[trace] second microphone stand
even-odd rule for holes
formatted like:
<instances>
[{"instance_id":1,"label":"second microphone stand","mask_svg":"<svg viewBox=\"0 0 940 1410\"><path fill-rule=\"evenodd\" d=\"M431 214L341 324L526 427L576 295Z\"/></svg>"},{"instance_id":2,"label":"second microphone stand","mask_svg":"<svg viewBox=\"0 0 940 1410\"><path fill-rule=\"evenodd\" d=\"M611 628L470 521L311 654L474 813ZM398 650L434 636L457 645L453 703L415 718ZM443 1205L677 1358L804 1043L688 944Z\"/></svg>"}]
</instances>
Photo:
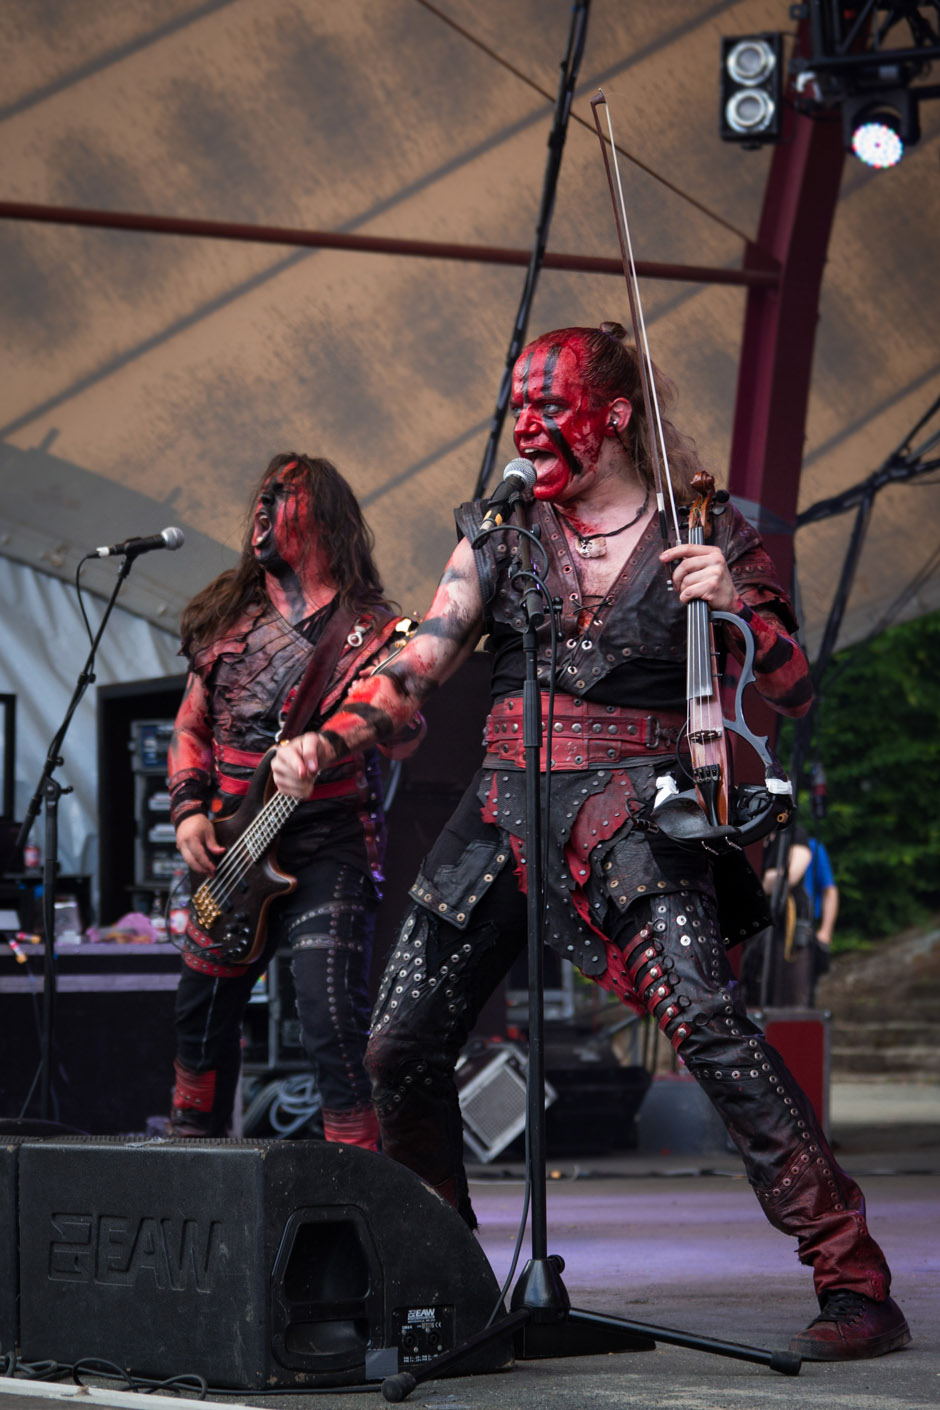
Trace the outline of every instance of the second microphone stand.
<instances>
[{"instance_id":1,"label":"second microphone stand","mask_svg":"<svg viewBox=\"0 0 940 1410\"><path fill-rule=\"evenodd\" d=\"M562 1276L564 1259L548 1252L545 1136L544 941L543 841L540 762L543 734L540 690L537 676L538 630L545 620L544 603L551 600L532 568L530 539L538 543L537 533L512 526L519 535L519 567L513 580L522 588L524 621L522 632L525 667L523 694L523 741L525 765L525 848L527 887L528 969L528 1067L526 1131L531 1193L530 1256L511 1295L509 1314L424 1366L390 1376L382 1384L383 1397L390 1403L403 1401L418 1383L447 1373L467 1353L513 1330L515 1356L520 1359L541 1359L655 1349L657 1341L760 1364L786 1375L798 1375L802 1358L788 1350L772 1351L572 1307Z\"/></svg>"},{"instance_id":2,"label":"second microphone stand","mask_svg":"<svg viewBox=\"0 0 940 1410\"><path fill-rule=\"evenodd\" d=\"M73 717L88 687L95 679L93 668L97 649L122 585L129 573L135 555L129 552L122 560L116 582L84 666L78 678L63 720L49 746L42 774L29 804L17 838L16 849L21 852L41 808L45 808L42 880L43 993L40 1030L39 1109L41 1119L48 1122L52 1117L52 1056L54 1048L54 1024L57 987L55 963L55 901L58 879L58 805L61 797L72 791L71 787L63 787L53 775L64 762L60 752Z\"/></svg>"}]
</instances>

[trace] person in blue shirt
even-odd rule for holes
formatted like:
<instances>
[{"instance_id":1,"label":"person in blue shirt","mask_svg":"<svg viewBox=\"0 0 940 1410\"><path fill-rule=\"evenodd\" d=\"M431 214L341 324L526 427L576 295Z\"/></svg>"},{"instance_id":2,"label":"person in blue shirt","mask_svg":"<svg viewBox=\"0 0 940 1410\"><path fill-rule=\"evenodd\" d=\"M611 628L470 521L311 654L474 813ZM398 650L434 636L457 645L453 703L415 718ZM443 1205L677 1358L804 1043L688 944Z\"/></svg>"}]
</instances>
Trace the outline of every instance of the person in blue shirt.
<instances>
[{"instance_id":1,"label":"person in blue shirt","mask_svg":"<svg viewBox=\"0 0 940 1410\"><path fill-rule=\"evenodd\" d=\"M839 894L826 848L797 824L793 828L788 851L786 909L776 929L754 938L749 959L741 972L749 1003L756 1006L763 1004L806 1008L814 1005L816 980L830 968L831 943L839 905ZM771 846L762 879L765 891L772 896L776 885L777 871L771 860L777 855ZM761 958L768 943L773 947L768 988L765 992Z\"/></svg>"},{"instance_id":2,"label":"person in blue shirt","mask_svg":"<svg viewBox=\"0 0 940 1410\"><path fill-rule=\"evenodd\" d=\"M824 973L828 970L834 929L839 909L839 893L829 857L824 844L811 836L808 840L811 858L803 878L803 883L810 899L812 917L814 921L817 943L820 948L817 952L817 973Z\"/></svg>"}]
</instances>

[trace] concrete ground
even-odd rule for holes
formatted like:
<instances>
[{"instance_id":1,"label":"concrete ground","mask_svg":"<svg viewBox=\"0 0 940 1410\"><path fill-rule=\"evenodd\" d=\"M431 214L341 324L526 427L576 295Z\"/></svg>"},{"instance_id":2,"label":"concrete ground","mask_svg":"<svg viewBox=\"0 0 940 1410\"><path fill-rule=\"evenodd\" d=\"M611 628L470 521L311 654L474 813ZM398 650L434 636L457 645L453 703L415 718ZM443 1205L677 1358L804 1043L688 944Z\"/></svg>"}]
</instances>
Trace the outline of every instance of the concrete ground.
<instances>
[{"instance_id":1,"label":"concrete ground","mask_svg":"<svg viewBox=\"0 0 940 1410\"><path fill-rule=\"evenodd\" d=\"M658 1342L654 1350L517 1362L509 1371L423 1382L411 1394L408 1404L440 1410L583 1410L604 1406L699 1410L908 1410L937 1405L940 1386L940 1279L938 1275L938 1178L940 1171L940 1087L866 1082L834 1085L831 1091L831 1134L842 1164L864 1184L872 1232L884 1248L894 1272L894 1293L905 1310L914 1339L909 1349L871 1361L842 1364L804 1363L798 1377L783 1376L761 1365ZM565 1259L564 1283L575 1307L769 1350L779 1349L816 1314L810 1275L796 1260L792 1242L767 1224L731 1152L718 1150L692 1156L634 1153L553 1164L548 1186L548 1251ZM500 1283L508 1274L524 1195L520 1168L498 1162L472 1170L472 1195L481 1222L480 1241ZM0 1378L0 1410L53 1410L53 1401L73 1397L129 1407L142 1404L140 1396L22 1382ZM376 1386L357 1391L210 1394L213 1402L287 1408L314 1402L325 1409L386 1404Z\"/></svg>"}]
</instances>

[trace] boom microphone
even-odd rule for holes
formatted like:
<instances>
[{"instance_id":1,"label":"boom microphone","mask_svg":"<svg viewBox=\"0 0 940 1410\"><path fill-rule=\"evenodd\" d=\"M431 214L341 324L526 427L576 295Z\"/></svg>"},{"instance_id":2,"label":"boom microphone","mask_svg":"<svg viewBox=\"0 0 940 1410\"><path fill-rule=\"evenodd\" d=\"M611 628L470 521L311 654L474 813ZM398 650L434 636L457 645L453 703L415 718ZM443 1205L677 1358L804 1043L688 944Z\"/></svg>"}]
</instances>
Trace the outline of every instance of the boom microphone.
<instances>
[{"instance_id":1,"label":"boom microphone","mask_svg":"<svg viewBox=\"0 0 940 1410\"><path fill-rule=\"evenodd\" d=\"M166 549L175 550L182 546L185 534L177 527L167 527L157 535L131 538L115 545L96 548L90 556L100 558L119 555L132 556L158 549Z\"/></svg>"},{"instance_id":2,"label":"boom microphone","mask_svg":"<svg viewBox=\"0 0 940 1410\"><path fill-rule=\"evenodd\" d=\"M537 477L536 470L530 462L523 458L514 458L505 468L502 481L490 498L489 505L482 522L481 531L501 525L505 522L507 502L514 502L525 490L530 489L535 485Z\"/></svg>"}]
</instances>

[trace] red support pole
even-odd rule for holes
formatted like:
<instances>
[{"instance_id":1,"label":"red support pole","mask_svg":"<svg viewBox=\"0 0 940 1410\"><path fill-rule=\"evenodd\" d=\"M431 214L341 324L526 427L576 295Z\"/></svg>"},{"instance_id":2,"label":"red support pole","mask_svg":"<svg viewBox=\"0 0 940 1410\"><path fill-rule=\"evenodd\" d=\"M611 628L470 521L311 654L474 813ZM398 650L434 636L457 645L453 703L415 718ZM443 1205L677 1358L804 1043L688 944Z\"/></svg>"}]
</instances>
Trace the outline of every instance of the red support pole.
<instances>
[{"instance_id":1,"label":"red support pole","mask_svg":"<svg viewBox=\"0 0 940 1410\"><path fill-rule=\"evenodd\" d=\"M792 113L791 131L774 151L757 239L745 252L745 268L779 267L777 288L752 287L748 290L733 428L728 489L758 508L758 525L785 582L791 578L793 560L792 532L796 515L820 290L844 157L841 123L829 115L819 120Z\"/></svg>"},{"instance_id":2,"label":"red support pole","mask_svg":"<svg viewBox=\"0 0 940 1410\"><path fill-rule=\"evenodd\" d=\"M844 153L841 122L838 113L811 118L789 107L782 140L775 148L767 183L757 238L745 251L745 269L777 268L778 282L776 288L748 288L733 427L728 487L757 525L785 583L791 582L794 558L793 543L821 284L839 189ZM768 711L761 733L777 718Z\"/></svg>"},{"instance_id":3,"label":"red support pole","mask_svg":"<svg viewBox=\"0 0 940 1410\"><path fill-rule=\"evenodd\" d=\"M371 253L420 258L501 264L526 268L531 259L531 250L440 242L339 231L325 231L150 214L52 206L47 204L0 201L0 219L147 233ZM722 268L639 260L636 272L645 277L688 282L770 288L776 286L777 271L765 262L753 268ZM607 274L622 278L623 270L620 258L546 251L541 260L545 268L579 272Z\"/></svg>"},{"instance_id":4,"label":"red support pole","mask_svg":"<svg viewBox=\"0 0 940 1410\"><path fill-rule=\"evenodd\" d=\"M782 141L775 148L767 183L757 238L746 250L744 268L778 268L777 288L748 288L732 436L728 488L759 530L785 584L793 581L794 535L820 292L845 153L839 112L812 118L789 108L787 112ZM748 723L755 733L775 739L781 719L752 690L748 703ZM739 781L757 781L760 771L755 754L742 741L733 738L734 774ZM752 864L760 871L760 847L750 848Z\"/></svg>"}]
</instances>

